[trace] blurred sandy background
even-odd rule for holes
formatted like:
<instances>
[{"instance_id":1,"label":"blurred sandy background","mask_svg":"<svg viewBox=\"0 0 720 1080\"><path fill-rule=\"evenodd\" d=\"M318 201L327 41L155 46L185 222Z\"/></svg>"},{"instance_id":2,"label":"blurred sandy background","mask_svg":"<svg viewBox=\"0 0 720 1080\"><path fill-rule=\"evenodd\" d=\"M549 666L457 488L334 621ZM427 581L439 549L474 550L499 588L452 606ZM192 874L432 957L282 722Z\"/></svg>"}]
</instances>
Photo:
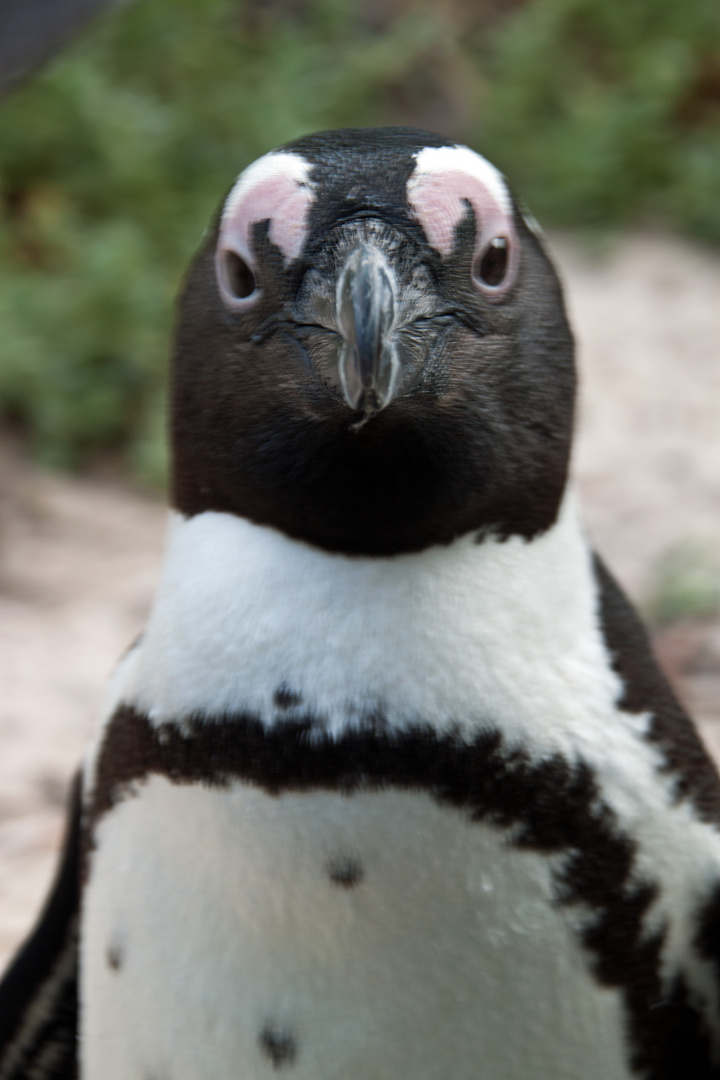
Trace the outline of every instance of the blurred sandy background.
<instances>
[{"instance_id":1,"label":"blurred sandy background","mask_svg":"<svg viewBox=\"0 0 720 1080\"><path fill-rule=\"evenodd\" d=\"M574 464L590 534L625 587L653 615L656 650L678 692L696 717L709 747L720 757L720 622L694 606L692 588L698 574L700 592L713 588L713 559L720 550L720 364L720 259L679 240L635 234L598 258L559 237L551 242L561 265L578 340L582 378L579 429ZM164 506L116 482L70 478L40 471L5 446L0 471L0 688L0 964L6 959L34 919L51 876L62 829L62 806L67 784L91 732L108 671L144 622L158 569L164 528Z\"/></svg>"}]
</instances>

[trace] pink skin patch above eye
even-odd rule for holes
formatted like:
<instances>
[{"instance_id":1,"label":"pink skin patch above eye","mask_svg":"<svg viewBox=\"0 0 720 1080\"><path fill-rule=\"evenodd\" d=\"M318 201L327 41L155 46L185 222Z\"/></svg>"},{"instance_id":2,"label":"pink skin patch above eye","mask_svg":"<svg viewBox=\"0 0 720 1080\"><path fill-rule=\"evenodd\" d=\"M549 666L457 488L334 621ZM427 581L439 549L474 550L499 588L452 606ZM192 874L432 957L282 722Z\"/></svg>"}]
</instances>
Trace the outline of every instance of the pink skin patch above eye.
<instances>
[{"instance_id":1,"label":"pink skin patch above eye","mask_svg":"<svg viewBox=\"0 0 720 1080\"><path fill-rule=\"evenodd\" d=\"M297 155L272 154L254 164L241 176L227 201L222 219L218 248L234 250L252 265L252 234L254 224L270 219L269 239L282 253L287 264L298 257L305 241L308 210L314 198L312 190L306 180L311 166Z\"/></svg>"},{"instance_id":2,"label":"pink skin patch above eye","mask_svg":"<svg viewBox=\"0 0 720 1080\"><path fill-rule=\"evenodd\" d=\"M517 275L519 256L519 245L513 222L509 196L504 192L503 202L499 201L497 190L492 189L502 182L499 173L494 185L485 184L479 177L460 169L453 169L449 161L447 168L422 171L422 162L418 162L418 171L409 181L407 187L408 200L429 243L445 259L453 252L456 228L467 213L469 203L474 212L477 234L473 258L473 264L484 254L493 239L505 238L508 248L508 270L500 286L493 287L475 279L475 284L492 299L502 299L509 291ZM478 157L485 168L493 168ZM463 153L472 154L464 148Z\"/></svg>"},{"instance_id":3,"label":"pink skin patch above eye","mask_svg":"<svg viewBox=\"0 0 720 1080\"><path fill-rule=\"evenodd\" d=\"M474 211L478 231L488 243L494 236L507 235L512 226L509 216L498 203L488 188L477 179L462 171L423 173L408 182L408 198L430 244L445 258L452 253L455 230L467 211L467 202L471 204Z\"/></svg>"}]
</instances>

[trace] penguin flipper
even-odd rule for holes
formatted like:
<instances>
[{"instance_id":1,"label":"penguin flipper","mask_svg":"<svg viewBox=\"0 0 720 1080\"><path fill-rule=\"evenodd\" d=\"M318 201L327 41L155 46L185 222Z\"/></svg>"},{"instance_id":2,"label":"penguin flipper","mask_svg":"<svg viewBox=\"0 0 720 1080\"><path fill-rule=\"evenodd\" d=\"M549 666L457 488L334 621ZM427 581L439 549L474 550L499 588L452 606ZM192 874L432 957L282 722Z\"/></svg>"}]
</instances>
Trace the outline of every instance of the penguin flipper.
<instances>
[{"instance_id":1,"label":"penguin flipper","mask_svg":"<svg viewBox=\"0 0 720 1080\"><path fill-rule=\"evenodd\" d=\"M601 629L611 656L613 666L623 685L623 694L619 706L633 713L647 712L653 717L648 737L664 754L667 772L675 776L678 797L690 797L702 820L720 825L720 786L718 772L702 742L695 726L682 707L655 660L647 633L636 612L600 558L595 555L595 572L598 585Z\"/></svg>"},{"instance_id":2,"label":"penguin flipper","mask_svg":"<svg viewBox=\"0 0 720 1080\"><path fill-rule=\"evenodd\" d=\"M50 895L34 929L0 982L0 1080L77 1080L79 860L80 845L81 787L79 774L73 783L63 855Z\"/></svg>"}]
</instances>

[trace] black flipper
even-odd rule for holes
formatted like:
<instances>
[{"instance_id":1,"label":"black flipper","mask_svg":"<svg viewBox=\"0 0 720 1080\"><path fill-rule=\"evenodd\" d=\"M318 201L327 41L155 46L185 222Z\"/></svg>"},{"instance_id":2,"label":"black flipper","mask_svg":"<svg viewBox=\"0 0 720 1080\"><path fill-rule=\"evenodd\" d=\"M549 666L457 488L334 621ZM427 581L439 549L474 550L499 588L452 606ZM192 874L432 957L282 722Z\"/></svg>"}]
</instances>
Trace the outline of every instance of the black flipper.
<instances>
[{"instance_id":1,"label":"black flipper","mask_svg":"<svg viewBox=\"0 0 720 1080\"><path fill-rule=\"evenodd\" d=\"M631 712L650 712L653 720L647 737L662 750L666 772L675 776L678 797L691 799L701 819L720 826L720 784L717 771L692 722L682 708L655 661L647 634L638 616L600 559L595 557L595 570L599 587L601 625L614 667L622 682L624 690L619 706Z\"/></svg>"},{"instance_id":2,"label":"black flipper","mask_svg":"<svg viewBox=\"0 0 720 1080\"><path fill-rule=\"evenodd\" d=\"M81 818L81 786L79 775L74 782L70 799L68 825L63 855L50 896L34 930L0 982L0 1080L77 1080L79 862Z\"/></svg>"}]
</instances>

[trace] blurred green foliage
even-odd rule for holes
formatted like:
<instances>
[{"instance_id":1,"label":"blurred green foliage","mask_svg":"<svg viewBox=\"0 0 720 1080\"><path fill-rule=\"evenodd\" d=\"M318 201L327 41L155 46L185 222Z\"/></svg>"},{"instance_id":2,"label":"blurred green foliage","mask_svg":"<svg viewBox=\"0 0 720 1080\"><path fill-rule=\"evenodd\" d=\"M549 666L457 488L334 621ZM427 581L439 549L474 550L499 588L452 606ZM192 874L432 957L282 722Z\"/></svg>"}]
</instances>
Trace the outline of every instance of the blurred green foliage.
<instances>
[{"instance_id":1,"label":"blurred green foliage","mask_svg":"<svg viewBox=\"0 0 720 1080\"><path fill-rule=\"evenodd\" d=\"M163 386L174 295L183 269L217 203L241 167L267 149L309 130L338 126L408 122L434 128L476 146L498 162L544 222L603 228L640 220L659 222L720 242L720 7L715 0L551 0L527 2L384 0L139 0L107 17L53 65L0 104L0 416L23 427L40 458L59 467L75 466L109 451L121 452L133 474L158 482L164 474Z\"/></svg>"},{"instance_id":2,"label":"blurred green foliage","mask_svg":"<svg viewBox=\"0 0 720 1080\"><path fill-rule=\"evenodd\" d=\"M539 216L568 225L608 226L640 219L688 231L716 243L720 241L720 4L715 0L537 0L499 30L489 68L492 78L491 104L484 124L487 139Z\"/></svg>"},{"instance_id":3,"label":"blurred green foliage","mask_svg":"<svg viewBox=\"0 0 720 1080\"><path fill-rule=\"evenodd\" d=\"M720 568L715 551L697 543L686 542L671 548L657 562L652 573L645 613L651 625L659 626L676 622L683 619L712 619L720 613Z\"/></svg>"}]
</instances>

